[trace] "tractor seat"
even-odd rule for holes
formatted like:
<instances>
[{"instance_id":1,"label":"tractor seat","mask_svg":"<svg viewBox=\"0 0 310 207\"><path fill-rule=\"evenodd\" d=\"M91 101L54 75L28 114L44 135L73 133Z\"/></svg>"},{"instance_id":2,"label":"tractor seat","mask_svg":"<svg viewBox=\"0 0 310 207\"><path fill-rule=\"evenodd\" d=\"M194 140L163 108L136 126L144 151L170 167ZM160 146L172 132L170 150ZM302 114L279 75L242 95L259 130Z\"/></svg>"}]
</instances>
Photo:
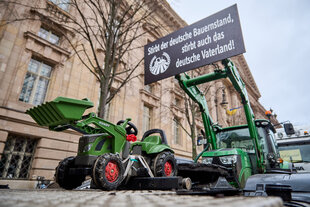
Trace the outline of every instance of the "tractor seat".
<instances>
[{"instance_id":1,"label":"tractor seat","mask_svg":"<svg viewBox=\"0 0 310 207\"><path fill-rule=\"evenodd\" d=\"M142 141L144 142L148 142L154 144L161 144L162 141L161 140L160 136L152 135L153 136L144 137L146 138Z\"/></svg>"},{"instance_id":2,"label":"tractor seat","mask_svg":"<svg viewBox=\"0 0 310 207\"><path fill-rule=\"evenodd\" d=\"M162 137L153 135L151 136L145 137L142 141L138 142L132 143L132 154L141 155L143 150L147 151L153 147L154 146L162 144L161 138Z\"/></svg>"},{"instance_id":3,"label":"tractor seat","mask_svg":"<svg viewBox=\"0 0 310 207\"><path fill-rule=\"evenodd\" d=\"M144 151L148 152L153 149L156 148L157 145L168 145L168 143L164 131L160 129L152 129L145 132L141 140L142 141L132 143L132 154L141 154L143 150Z\"/></svg>"},{"instance_id":4,"label":"tractor seat","mask_svg":"<svg viewBox=\"0 0 310 207\"><path fill-rule=\"evenodd\" d=\"M159 142L156 144L164 144L168 145L167 139L164 131L160 129L153 129L146 131L143 136L141 140L141 142L147 142L151 140L153 141L151 142ZM158 134L161 136L155 135L151 135L154 134ZM157 141L154 141L155 140Z\"/></svg>"}]
</instances>

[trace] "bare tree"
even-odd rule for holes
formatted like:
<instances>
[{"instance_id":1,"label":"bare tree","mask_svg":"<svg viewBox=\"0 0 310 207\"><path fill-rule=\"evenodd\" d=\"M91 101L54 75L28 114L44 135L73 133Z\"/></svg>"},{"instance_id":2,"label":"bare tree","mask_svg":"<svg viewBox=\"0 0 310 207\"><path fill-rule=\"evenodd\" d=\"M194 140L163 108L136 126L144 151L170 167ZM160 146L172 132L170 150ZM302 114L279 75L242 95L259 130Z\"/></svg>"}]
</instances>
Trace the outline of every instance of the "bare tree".
<instances>
[{"instance_id":1,"label":"bare tree","mask_svg":"<svg viewBox=\"0 0 310 207\"><path fill-rule=\"evenodd\" d=\"M113 98L126 83L136 76L133 76L134 72L142 62L143 58L139 59L133 64L129 62L129 53L133 54L134 51L141 48L144 44L138 44L138 38L145 34L141 29L145 24L149 24L148 20L150 16L154 11L155 6L150 1L142 0L132 1L110 0L103 1L101 0L84 0L84 4L80 5L77 0L73 0L71 4L76 10L82 22L72 20L73 25L72 29L81 35L90 44L93 59L82 60L81 52L85 57L89 57L85 48L77 47L72 45L76 52L85 66L94 74L100 83L100 89L99 116L103 118L105 110L105 105L110 102ZM117 77L120 77L122 81L111 91L112 85ZM99 55L103 55L105 60L101 64L99 60ZM85 8L93 13L92 15L84 14ZM104 54L98 54L98 47Z\"/></svg>"},{"instance_id":2,"label":"bare tree","mask_svg":"<svg viewBox=\"0 0 310 207\"><path fill-rule=\"evenodd\" d=\"M0 4L15 11L13 6L26 7L31 12L20 14L11 11L9 21L4 21L6 24L15 21L34 20L45 21L47 24L52 22L62 28L65 28L61 35L65 38L73 50L73 55L77 55L82 63L96 78L100 85L99 117L103 117L105 113L105 107L114 97L126 83L139 75L135 73L136 69L140 66L144 59L135 55L136 51L141 51L145 43L140 38L149 30L154 30L160 27L157 21L155 24L152 15L158 6L159 1L143 0L129 0L125 1L119 0L94 0L46 1L46 5L39 0L35 3L33 0L31 3L18 0L14 1L12 0L8 1L2 0ZM58 15L59 7L65 5L70 7L70 13L63 12L67 15ZM58 5L54 2L63 2Z\"/></svg>"},{"instance_id":3,"label":"bare tree","mask_svg":"<svg viewBox=\"0 0 310 207\"><path fill-rule=\"evenodd\" d=\"M186 120L190 128L190 132L187 132L191 139L192 149L192 159L194 160L197 156L196 138L198 133L197 131L196 122L197 117L199 114L198 107L187 95L184 101L185 101L185 112ZM198 111L198 115L197 113ZM182 128L184 128L183 126Z\"/></svg>"},{"instance_id":4,"label":"bare tree","mask_svg":"<svg viewBox=\"0 0 310 207\"><path fill-rule=\"evenodd\" d=\"M184 113L186 121L186 124L184 124L177 119L174 119L186 134L191 138L192 150L192 159L194 160L197 156L197 145L196 147L197 140L197 136L199 132L197 130L197 122L201 117L201 113L198 104L196 104L183 90L182 92L182 96L184 101L184 105L183 106L179 106ZM204 84L199 87L203 94L207 95L208 93L209 95L210 84ZM205 69L201 68L194 71L190 71L188 74L192 77L195 75L200 75L204 73ZM169 106L167 106L175 118L177 116L174 112L173 108Z\"/></svg>"}]
</instances>

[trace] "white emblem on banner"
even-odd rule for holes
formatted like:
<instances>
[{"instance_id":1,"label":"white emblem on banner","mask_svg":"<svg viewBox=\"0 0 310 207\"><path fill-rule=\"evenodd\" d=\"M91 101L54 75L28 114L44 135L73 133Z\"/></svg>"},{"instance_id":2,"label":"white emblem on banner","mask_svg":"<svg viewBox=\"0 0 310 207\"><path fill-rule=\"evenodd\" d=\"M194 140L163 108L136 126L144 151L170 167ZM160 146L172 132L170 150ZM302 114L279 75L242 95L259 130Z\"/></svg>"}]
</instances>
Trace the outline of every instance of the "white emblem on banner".
<instances>
[{"instance_id":1,"label":"white emblem on banner","mask_svg":"<svg viewBox=\"0 0 310 207\"><path fill-rule=\"evenodd\" d=\"M149 67L150 71L153 75L157 75L161 73L164 73L168 68L170 64L171 60L170 61L170 56L165 52L163 52L162 56L158 57L155 55L152 59Z\"/></svg>"}]
</instances>

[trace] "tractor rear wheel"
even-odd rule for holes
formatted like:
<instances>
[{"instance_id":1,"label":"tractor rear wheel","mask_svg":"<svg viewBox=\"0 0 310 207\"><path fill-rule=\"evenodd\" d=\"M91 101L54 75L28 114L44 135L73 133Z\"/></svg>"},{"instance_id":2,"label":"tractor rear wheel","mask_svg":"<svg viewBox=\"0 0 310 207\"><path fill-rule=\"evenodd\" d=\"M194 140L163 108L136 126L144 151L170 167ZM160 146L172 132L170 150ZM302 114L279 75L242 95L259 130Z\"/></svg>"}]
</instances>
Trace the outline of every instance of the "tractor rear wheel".
<instances>
[{"instance_id":1,"label":"tractor rear wheel","mask_svg":"<svg viewBox=\"0 0 310 207\"><path fill-rule=\"evenodd\" d=\"M56 181L59 185L61 187L65 189L70 190L75 188L81 185L85 179L85 175L73 175L69 174L69 169L73 167L74 167L74 165L75 157L69 157L59 162L58 166L56 168L55 175Z\"/></svg>"},{"instance_id":2,"label":"tractor rear wheel","mask_svg":"<svg viewBox=\"0 0 310 207\"><path fill-rule=\"evenodd\" d=\"M105 190L113 190L117 188L122 182L123 180L124 168L121 160L119 156L119 155L108 153L102 155L98 157L94 164L93 168L92 177L94 183L97 187L102 189Z\"/></svg>"},{"instance_id":3,"label":"tractor rear wheel","mask_svg":"<svg viewBox=\"0 0 310 207\"><path fill-rule=\"evenodd\" d=\"M152 169L155 177L163 177L176 176L177 174L177 170L176 161L173 154L172 153L168 151L165 151L160 153L154 158L153 158L151 166Z\"/></svg>"}]
</instances>

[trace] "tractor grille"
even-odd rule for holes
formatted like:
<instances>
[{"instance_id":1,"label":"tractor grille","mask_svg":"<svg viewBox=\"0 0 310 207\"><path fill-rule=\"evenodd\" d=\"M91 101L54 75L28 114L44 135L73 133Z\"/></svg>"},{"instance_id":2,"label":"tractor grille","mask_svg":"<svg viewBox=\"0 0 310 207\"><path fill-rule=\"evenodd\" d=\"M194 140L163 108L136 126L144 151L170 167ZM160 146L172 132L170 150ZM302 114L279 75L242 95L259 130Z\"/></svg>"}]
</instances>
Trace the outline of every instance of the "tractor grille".
<instances>
[{"instance_id":1,"label":"tractor grille","mask_svg":"<svg viewBox=\"0 0 310 207\"><path fill-rule=\"evenodd\" d=\"M224 164L221 162L219 157L213 157L212 165L213 164L214 164L226 167L229 171L230 172L230 176L225 177L229 180L232 180L233 179L235 175L233 174L236 173L238 176L240 172L242 167L241 157L239 156L237 156L237 162L235 166L235 167L236 172L234 172L233 173L233 169L231 164Z\"/></svg>"},{"instance_id":2,"label":"tractor grille","mask_svg":"<svg viewBox=\"0 0 310 207\"><path fill-rule=\"evenodd\" d=\"M96 142L94 141L98 138L96 137L80 137L79 141L78 152L81 152L79 153L83 152L84 147L88 144L91 143Z\"/></svg>"}]
</instances>

